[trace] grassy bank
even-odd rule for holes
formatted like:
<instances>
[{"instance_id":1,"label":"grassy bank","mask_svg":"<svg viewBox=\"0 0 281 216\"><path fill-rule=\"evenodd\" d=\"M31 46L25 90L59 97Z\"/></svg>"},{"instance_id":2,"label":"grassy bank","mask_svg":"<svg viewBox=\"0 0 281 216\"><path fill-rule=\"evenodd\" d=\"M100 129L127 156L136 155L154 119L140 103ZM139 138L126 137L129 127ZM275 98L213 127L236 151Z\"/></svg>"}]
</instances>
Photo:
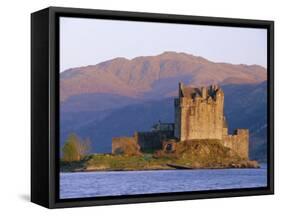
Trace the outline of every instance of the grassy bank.
<instances>
[{"instance_id":1,"label":"grassy bank","mask_svg":"<svg viewBox=\"0 0 281 216\"><path fill-rule=\"evenodd\" d=\"M152 154L147 154L140 156L124 156L120 155L102 154L95 154L87 157L84 161L78 162L69 162L67 163L61 162L61 171L79 171L77 170L85 171L89 171L94 170L92 171L113 170L148 170L169 169L173 169L166 164L172 161L168 158L154 158Z\"/></svg>"},{"instance_id":2,"label":"grassy bank","mask_svg":"<svg viewBox=\"0 0 281 216\"><path fill-rule=\"evenodd\" d=\"M187 168L197 169L204 168L258 168L259 166L257 162L246 159L240 157L228 148L215 141L211 141L201 142L194 141L192 142L185 142L181 143L174 152L167 153L161 150L154 153L148 153L136 156L117 155L107 154L94 154L87 156L82 160L77 162L61 162L61 171L65 172L78 171L114 171L121 170L125 171L132 170L154 170L175 169L175 166L171 166L169 165L183 166Z\"/></svg>"}]
</instances>

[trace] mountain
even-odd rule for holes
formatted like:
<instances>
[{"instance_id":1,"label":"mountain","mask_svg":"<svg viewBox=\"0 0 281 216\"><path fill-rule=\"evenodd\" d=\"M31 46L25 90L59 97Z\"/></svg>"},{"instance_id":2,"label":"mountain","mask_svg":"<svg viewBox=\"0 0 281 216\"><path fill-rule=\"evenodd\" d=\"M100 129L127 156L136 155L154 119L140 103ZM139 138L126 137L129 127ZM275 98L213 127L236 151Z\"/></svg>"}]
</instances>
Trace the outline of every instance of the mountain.
<instances>
[{"instance_id":1,"label":"mountain","mask_svg":"<svg viewBox=\"0 0 281 216\"><path fill-rule=\"evenodd\" d=\"M266 80L266 69L257 65L236 65L224 63L215 63L203 58L184 53L169 52L165 52L159 55L139 57L129 60L125 58L117 58L94 65L83 67L69 69L61 73L60 96L61 101L66 101L69 97L82 94L105 93L113 93L119 95L130 97L138 97L151 92L155 92L159 87L163 86L172 79L177 83L179 79L184 80L186 84L195 85L205 85L214 83L221 84L231 84L254 83L258 83Z\"/></svg>"},{"instance_id":2,"label":"mountain","mask_svg":"<svg viewBox=\"0 0 281 216\"><path fill-rule=\"evenodd\" d=\"M111 138L117 136L130 136L136 131L145 131L150 130L151 126L160 120L164 122L174 122L174 98L178 93L178 81L191 85L205 85L213 83L219 83L225 92L225 114L227 118L230 132L237 128L250 128L250 155L251 159L266 160L267 112L266 108L267 100L266 70L260 66L235 65L223 63L214 63L203 58L182 53L166 52L157 56L138 57L131 60L123 58L117 58L92 66L69 69L61 74L60 92L61 96L61 113L60 117L61 129L61 145L63 144L68 134L74 132L83 138L90 137L94 152L111 152Z\"/></svg>"}]
</instances>

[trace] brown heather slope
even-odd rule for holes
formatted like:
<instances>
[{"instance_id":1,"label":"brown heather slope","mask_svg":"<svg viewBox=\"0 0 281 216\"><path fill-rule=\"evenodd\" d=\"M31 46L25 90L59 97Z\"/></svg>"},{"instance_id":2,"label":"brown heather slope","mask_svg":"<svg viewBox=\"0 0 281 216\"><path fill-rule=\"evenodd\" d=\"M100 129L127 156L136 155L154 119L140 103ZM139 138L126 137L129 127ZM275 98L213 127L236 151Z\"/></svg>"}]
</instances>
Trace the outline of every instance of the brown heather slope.
<instances>
[{"instance_id":1,"label":"brown heather slope","mask_svg":"<svg viewBox=\"0 0 281 216\"><path fill-rule=\"evenodd\" d=\"M125 96L133 97L137 97L151 90L154 84L162 80L169 78L183 77L188 81L190 85L205 85L214 83L221 84L235 84L258 83L266 80L266 69L257 65L236 65L224 63L215 63L203 58L183 53L169 52L165 52L156 56L138 57L130 60L123 58L117 58L91 66L82 67L69 69L61 73L61 100L64 101L71 96L87 93L112 93Z\"/></svg>"}]
</instances>

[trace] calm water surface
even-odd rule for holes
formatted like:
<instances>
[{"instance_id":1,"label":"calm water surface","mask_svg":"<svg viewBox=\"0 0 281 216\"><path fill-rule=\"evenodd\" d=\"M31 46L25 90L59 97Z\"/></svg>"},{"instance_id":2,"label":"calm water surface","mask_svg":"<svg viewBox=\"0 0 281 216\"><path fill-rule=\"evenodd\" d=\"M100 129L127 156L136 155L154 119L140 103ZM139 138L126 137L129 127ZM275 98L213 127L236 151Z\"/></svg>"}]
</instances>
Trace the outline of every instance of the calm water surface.
<instances>
[{"instance_id":1,"label":"calm water surface","mask_svg":"<svg viewBox=\"0 0 281 216\"><path fill-rule=\"evenodd\" d=\"M266 165L262 165L262 168L258 169L238 169L186 170L174 170L152 171L125 171L103 172L91 172L61 173L60 176L60 198L80 198L85 197L108 196L121 195L144 194L157 193L174 192L193 191L219 189L247 188L262 187L267 186L267 174Z\"/></svg>"}]
</instances>

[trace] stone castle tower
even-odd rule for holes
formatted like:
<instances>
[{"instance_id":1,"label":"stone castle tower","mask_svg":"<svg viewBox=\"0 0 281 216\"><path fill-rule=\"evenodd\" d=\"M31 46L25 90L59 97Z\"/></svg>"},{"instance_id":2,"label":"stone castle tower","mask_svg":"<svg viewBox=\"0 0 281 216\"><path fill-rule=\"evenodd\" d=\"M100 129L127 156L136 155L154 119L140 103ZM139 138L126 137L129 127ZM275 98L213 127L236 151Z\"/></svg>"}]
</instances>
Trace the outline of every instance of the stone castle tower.
<instances>
[{"instance_id":1,"label":"stone castle tower","mask_svg":"<svg viewBox=\"0 0 281 216\"><path fill-rule=\"evenodd\" d=\"M221 88L216 85L212 85L208 87L195 88L184 86L184 83L179 83L179 97L175 99L175 117L174 136L180 141L207 139L213 139L220 140L223 145L236 151L241 157L248 158L249 134L248 129L237 129L234 134L230 135L228 133L228 129L225 116L224 115L224 94Z\"/></svg>"},{"instance_id":2,"label":"stone castle tower","mask_svg":"<svg viewBox=\"0 0 281 216\"><path fill-rule=\"evenodd\" d=\"M151 131L141 132L137 132L131 137L114 137L112 140L112 153L115 154L122 152L129 155L138 155L142 152L149 151L154 151L162 149L168 152L173 152L182 141L195 140L216 140L224 146L230 148L243 158L248 159L249 145L249 133L248 129L236 129L234 134L228 134L228 128L225 116L224 115L224 91L216 85L212 85L208 87L194 88L185 86L181 82L179 85L179 97L175 99L175 123L160 123L154 125Z\"/></svg>"}]
</instances>

